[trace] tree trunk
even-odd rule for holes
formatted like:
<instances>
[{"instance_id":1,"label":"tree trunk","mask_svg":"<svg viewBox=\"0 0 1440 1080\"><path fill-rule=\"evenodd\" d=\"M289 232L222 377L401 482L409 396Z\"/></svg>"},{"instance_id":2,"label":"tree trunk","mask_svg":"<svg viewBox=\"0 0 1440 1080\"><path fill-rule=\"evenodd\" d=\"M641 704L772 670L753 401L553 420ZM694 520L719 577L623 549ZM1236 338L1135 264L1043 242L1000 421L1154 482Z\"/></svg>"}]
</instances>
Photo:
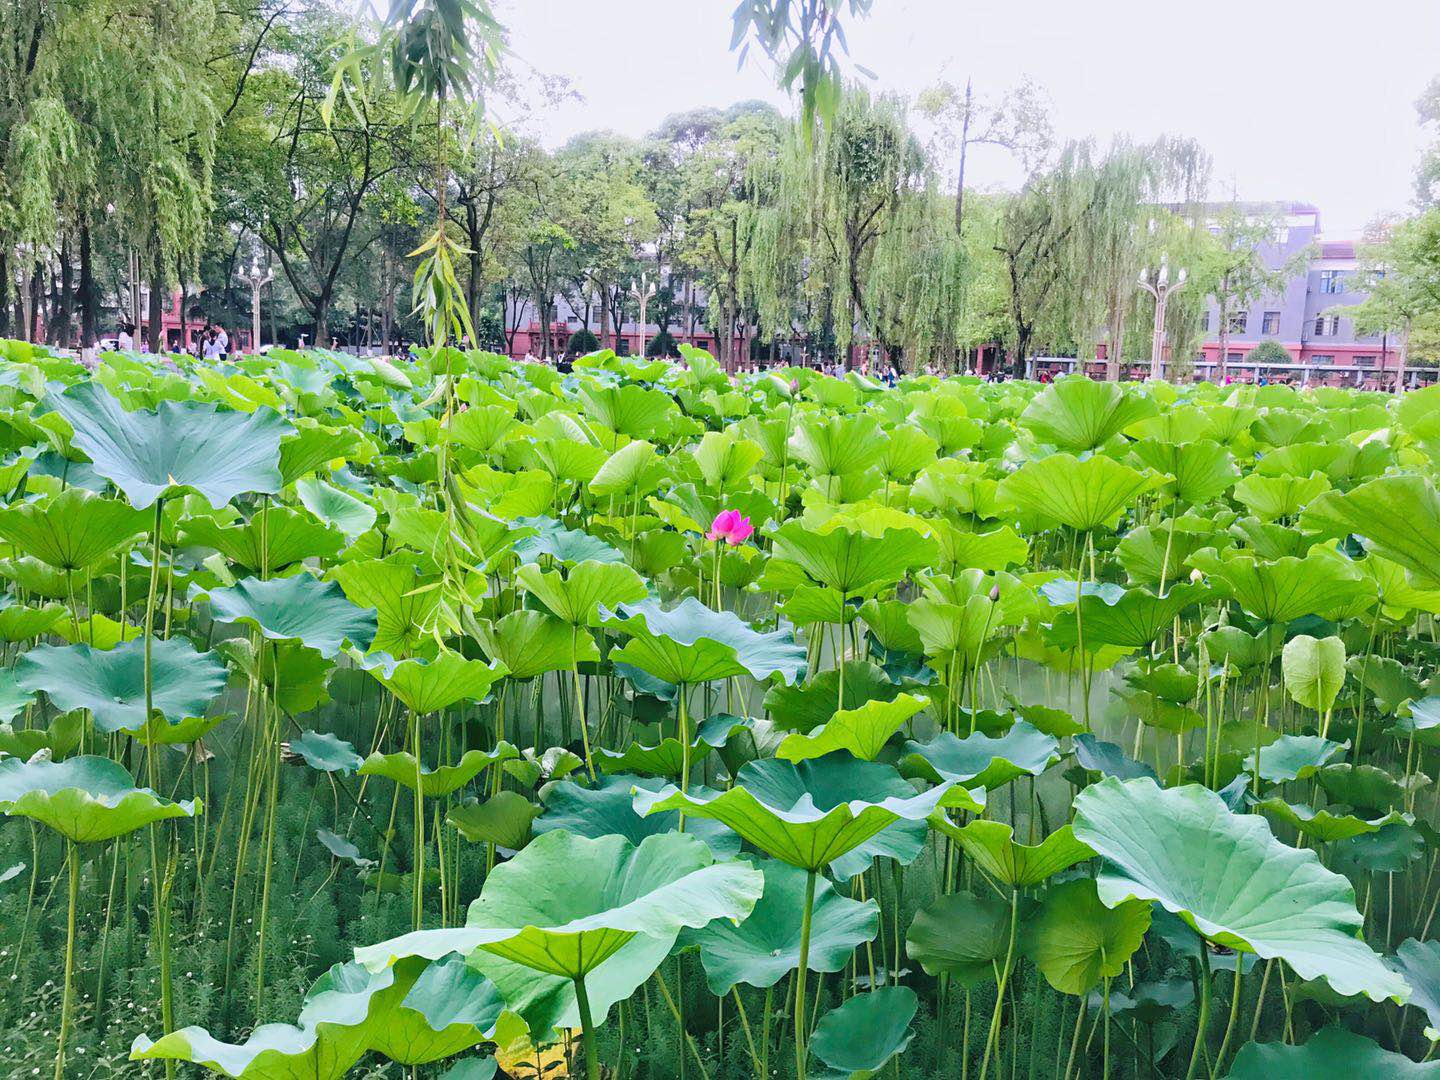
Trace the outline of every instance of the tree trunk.
<instances>
[{"instance_id":1,"label":"tree trunk","mask_svg":"<svg viewBox=\"0 0 1440 1080\"><path fill-rule=\"evenodd\" d=\"M154 256L150 290L148 340L151 353L157 355L165 351L163 320L165 280L158 253Z\"/></svg>"},{"instance_id":2,"label":"tree trunk","mask_svg":"<svg viewBox=\"0 0 1440 1080\"><path fill-rule=\"evenodd\" d=\"M79 269L78 300L80 308L81 346L87 348L95 345L98 339L97 293L94 276L92 240L88 222L81 222L79 238Z\"/></svg>"},{"instance_id":3,"label":"tree trunk","mask_svg":"<svg viewBox=\"0 0 1440 1080\"><path fill-rule=\"evenodd\" d=\"M972 81L967 79L964 113L963 118L955 202L955 228L957 235L963 237L963 210L966 158L968 147L968 132L971 114L972 94Z\"/></svg>"},{"instance_id":4,"label":"tree trunk","mask_svg":"<svg viewBox=\"0 0 1440 1080\"><path fill-rule=\"evenodd\" d=\"M1411 320L1408 316L1402 329L1397 351L1397 360L1394 390L1396 394L1404 392L1404 382L1408 356L1409 343L1411 332Z\"/></svg>"},{"instance_id":5,"label":"tree trunk","mask_svg":"<svg viewBox=\"0 0 1440 1080\"><path fill-rule=\"evenodd\" d=\"M62 237L60 252L60 267L58 297L55 312L55 327L54 332L56 343L62 348L69 348L73 344L74 276L69 235L65 233Z\"/></svg>"},{"instance_id":6,"label":"tree trunk","mask_svg":"<svg viewBox=\"0 0 1440 1080\"><path fill-rule=\"evenodd\" d=\"M610 297L607 283L602 279L599 284L600 302L600 332L598 343L600 349L613 348L609 340L610 334Z\"/></svg>"},{"instance_id":7,"label":"tree trunk","mask_svg":"<svg viewBox=\"0 0 1440 1080\"><path fill-rule=\"evenodd\" d=\"M1217 384L1224 384L1227 372L1229 331L1229 299L1222 291L1219 308L1219 353L1217 359L1217 366L1214 370Z\"/></svg>"},{"instance_id":8,"label":"tree trunk","mask_svg":"<svg viewBox=\"0 0 1440 1080\"><path fill-rule=\"evenodd\" d=\"M8 254L0 250L0 337L10 337L11 319L11 311L9 301L10 279Z\"/></svg>"}]
</instances>

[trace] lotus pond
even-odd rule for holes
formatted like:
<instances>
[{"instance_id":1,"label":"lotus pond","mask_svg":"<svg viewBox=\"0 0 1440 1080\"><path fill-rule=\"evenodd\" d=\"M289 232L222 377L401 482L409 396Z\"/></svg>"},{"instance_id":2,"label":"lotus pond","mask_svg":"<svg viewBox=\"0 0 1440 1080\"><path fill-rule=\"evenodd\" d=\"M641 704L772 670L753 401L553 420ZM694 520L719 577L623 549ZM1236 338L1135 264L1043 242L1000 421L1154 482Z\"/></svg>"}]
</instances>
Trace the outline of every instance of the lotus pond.
<instances>
[{"instance_id":1,"label":"lotus pond","mask_svg":"<svg viewBox=\"0 0 1440 1080\"><path fill-rule=\"evenodd\" d=\"M0 348L0 578L0 1074L86 1078L218 1074L243 1080L742 1077L1210 1078L1440 1077L1440 945L1437 934L1440 550L1440 388L1395 397L1347 390L906 379L894 388L795 369L731 379L703 352L681 366L596 353L569 373L454 349L391 361L287 350L221 367L109 354L96 370L8 342Z\"/></svg>"}]
</instances>

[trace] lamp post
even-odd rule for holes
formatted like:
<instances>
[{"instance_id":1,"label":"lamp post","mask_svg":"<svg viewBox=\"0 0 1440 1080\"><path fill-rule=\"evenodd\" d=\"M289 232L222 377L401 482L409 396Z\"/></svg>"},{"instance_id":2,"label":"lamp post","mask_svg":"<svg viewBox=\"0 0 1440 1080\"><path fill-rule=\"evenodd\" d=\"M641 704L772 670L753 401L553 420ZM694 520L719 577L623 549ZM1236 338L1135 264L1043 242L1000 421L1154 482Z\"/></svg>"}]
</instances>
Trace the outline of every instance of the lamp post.
<instances>
[{"instance_id":1,"label":"lamp post","mask_svg":"<svg viewBox=\"0 0 1440 1080\"><path fill-rule=\"evenodd\" d=\"M1163 358L1165 342L1165 310L1170 296L1184 286L1187 280L1187 271L1182 268L1173 283L1169 279L1169 270L1166 260L1162 258L1159 269L1152 277L1149 271L1142 271L1137 284L1155 299L1156 306L1152 344L1151 371L1149 376L1153 379L1163 378Z\"/></svg>"},{"instance_id":2,"label":"lamp post","mask_svg":"<svg viewBox=\"0 0 1440 1080\"><path fill-rule=\"evenodd\" d=\"M645 355L647 316L648 300L656 294L656 284L649 281L647 273L642 271L638 279L632 279L629 295L637 300L639 313L639 342L638 355L642 360Z\"/></svg>"},{"instance_id":3,"label":"lamp post","mask_svg":"<svg viewBox=\"0 0 1440 1080\"><path fill-rule=\"evenodd\" d=\"M239 280L243 283L250 285L252 293L252 331L251 352L258 352L260 344L261 326L261 288L273 280L273 272L267 268L262 269L257 258L252 263L249 273L240 275Z\"/></svg>"}]
</instances>

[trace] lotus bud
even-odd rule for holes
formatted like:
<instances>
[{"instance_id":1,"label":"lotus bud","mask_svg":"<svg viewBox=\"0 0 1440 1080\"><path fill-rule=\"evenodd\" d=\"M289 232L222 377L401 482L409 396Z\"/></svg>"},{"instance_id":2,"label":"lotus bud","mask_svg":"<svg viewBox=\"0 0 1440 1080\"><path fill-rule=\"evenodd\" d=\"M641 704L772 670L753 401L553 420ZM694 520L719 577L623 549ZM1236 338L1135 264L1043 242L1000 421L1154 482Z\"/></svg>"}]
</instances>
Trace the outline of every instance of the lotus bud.
<instances>
[{"instance_id":1,"label":"lotus bud","mask_svg":"<svg viewBox=\"0 0 1440 1080\"><path fill-rule=\"evenodd\" d=\"M1202 581L1204 576L1201 570L1197 569L1193 569L1189 577L1190 583L1197 584Z\"/></svg>"},{"instance_id":2,"label":"lotus bud","mask_svg":"<svg viewBox=\"0 0 1440 1080\"><path fill-rule=\"evenodd\" d=\"M998 584L994 584L989 593L989 599L992 603L997 602L1000 598L1001 593Z\"/></svg>"}]
</instances>

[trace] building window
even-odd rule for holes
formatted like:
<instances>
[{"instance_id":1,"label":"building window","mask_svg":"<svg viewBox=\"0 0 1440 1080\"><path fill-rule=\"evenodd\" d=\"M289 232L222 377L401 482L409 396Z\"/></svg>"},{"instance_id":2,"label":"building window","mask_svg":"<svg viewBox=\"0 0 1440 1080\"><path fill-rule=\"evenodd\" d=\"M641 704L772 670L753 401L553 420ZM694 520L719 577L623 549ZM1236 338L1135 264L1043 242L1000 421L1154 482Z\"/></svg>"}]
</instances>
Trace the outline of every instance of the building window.
<instances>
[{"instance_id":1,"label":"building window","mask_svg":"<svg viewBox=\"0 0 1440 1080\"><path fill-rule=\"evenodd\" d=\"M1231 333L1245 333L1248 323L1248 312L1244 311L1233 313L1229 316L1229 329Z\"/></svg>"},{"instance_id":2,"label":"building window","mask_svg":"<svg viewBox=\"0 0 1440 1080\"><path fill-rule=\"evenodd\" d=\"M1320 293L1325 294L1339 294L1342 290L1343 275L1341 270L1320 270Z\"/></svg>"},{"instance_id":3,"label":"building window","mask_svg":"<svg viewBox=\"0 0 1440 1080\"><path fill-rule=\"evenodd\" d=\"M1339 316L1331 315L1321 315L1316 318L1314 324L1314 336L1321 337L1337 336L1339 332Z\"/></svg>"},{"instance_id":4,"label":"building window","mask_svg":"<svg viewBox=\"0 0 1440 1080\"><path fill-rule=\"evenodd\" d=\"M1377 357L1373 355L1355 355L1352 361L1353 365L1357 367L1371 367L1376 365Z\"/></svg>"},{"instance_id":5,"label":"building window","mask_svg":"<svg viewBox=\"0 0 1440 1080\"><path fill-rule=\"evenodd\" d=\"M1211 313L1207 310L1201 314L1200 321L1200 328L1202 333L1209 333L1211 325Z\"/></svg>"},{"instance_id":6,"label":"building window","mask_svg":"<svg viewBox=\"0 0 1440 1080\"><path fill-rule=\"evenodd\" d=\"M1334 355L1322 354L1311 355L1309 359L1312 364L1321 366L1333 364L1335 359Z\"/></svg>"},{"instance_id":7,"label":"building window","mask_svg":"<svg viewBox=\"0 0 1440 1080\"><path fill-rule=\"evenodd\" d=\"M1267 311L1263 313L1262 326L1262 334L1272 335L1280 333L1280 312L1276 311Z\"/></svg>"},{"instance_id":8,"label":"building window","mask_svg":"<svg viewBox=\"0 0 1440 1080\"><path fill-rule=\"evenodd\" d=\"M1228 353L1228 362L1233 364L1244 360L1244 353L1240 351L1233 351Z\"/></svg>"}]
</instances>

